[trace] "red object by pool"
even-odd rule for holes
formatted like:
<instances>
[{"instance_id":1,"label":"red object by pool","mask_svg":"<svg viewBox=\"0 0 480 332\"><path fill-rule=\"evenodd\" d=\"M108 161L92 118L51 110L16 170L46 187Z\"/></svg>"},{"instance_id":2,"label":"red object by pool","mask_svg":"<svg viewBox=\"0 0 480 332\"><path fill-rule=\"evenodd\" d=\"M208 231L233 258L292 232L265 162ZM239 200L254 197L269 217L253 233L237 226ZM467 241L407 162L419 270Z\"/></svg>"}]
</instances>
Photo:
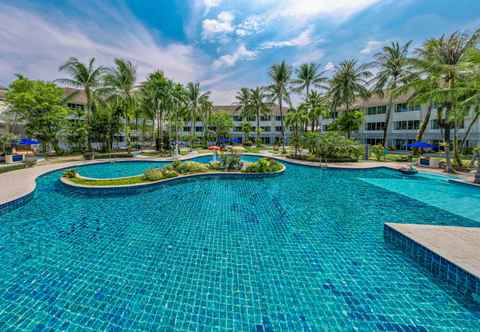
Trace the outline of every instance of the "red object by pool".
<instances>
[{"instance_id":1,"label":"red object by pool","mask_svg":"<svg viewBox=\"0 0 480 332\"><path fill-rule=\"evenodd\" d=\"M211 146L207 148L209 149L207 150L216 151L222 150L222 148L218 146Z\"/></svg>"}]
</instances>

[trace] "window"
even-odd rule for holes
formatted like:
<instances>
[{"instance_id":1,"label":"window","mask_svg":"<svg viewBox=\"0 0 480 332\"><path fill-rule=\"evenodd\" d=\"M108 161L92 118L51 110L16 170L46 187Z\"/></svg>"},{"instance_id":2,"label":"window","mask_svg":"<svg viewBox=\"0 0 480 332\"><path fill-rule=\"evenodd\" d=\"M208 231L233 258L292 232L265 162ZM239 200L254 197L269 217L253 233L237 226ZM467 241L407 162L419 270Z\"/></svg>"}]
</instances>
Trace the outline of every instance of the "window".
<instances>
[{"instance_id":1,"label":"window","mask_svg":"<svg viewBox=\"0 0 480 332\"><path fill-rule=\"evenodd\" d=\"M385 122L368 122L367 124L366 122L365 130L368 131L380 131L384 130L385 126Z\"/></svg>"},{"instance_id":2,"label":"window","mask_svg":"<svg viewBox=\"0 0 480 332\"><path fill-rule=\"evenodd\" d=\"M394 130L418 130L420 126L420 121L418 120L410 120L406 121L395 121L394 124Z\"/></svg>"},{"instance_id":3,"label":"window","mask_svg":"<svg viewBox=\"0 0 480 332\"><path fill-rule=\"evenodd\" d=\"M232 116L233 121L238 121L238 122L242 121L242 117L237 115L233 115L235 116Z\"/></svg>"},{"instance_id":4,"label":"window","mask_svg":"<svg viewBox=\"0 0 480 332\"><path fill-rule=\"evenodd\" d=\"M276 117L275 115L275 120L277 121L281 121L282 120L282 116L277 115Z\"/></svg>"},{"instance_id":5,"label":"window","mask_svg":"<svg viewBox=\"0 0 480 332\"><path fill-rule=\"evenodd\" d=\"M265 115L260 117L260 121L271 121L271 116L268 115L268 116Z\"/></svg>"},{"instance_id":6,"label":"window","mask_svg":"<svg viewBox=\"0 0 480 332\"><path fill-rule=\"evenodd\" d=\"M377 138L367 138L366 143L366 144L371 145L376 145L378 144L383 145L383 139Z\"/></svg>"},{"instance_id":7,"label":"window","mask_svg":"<svg viewBox=\"0 0 480 332\"><path fill-rule=\"evenodd\" d=\"M276 132L281 132L282 131L282 127L280 126L276 126L275 129Z\"/></svg>"},{"instance_id":8,"label":"window","mask_svg":"<svg viewBox=\"0 0 480 332\"><path fill-rule=\"evenodd\" d=\"M432 120L430 121L430 125L431 129L436 130L440 129L439 123L437 119Z\"/></svg>"},{"instance_id":9,"label":"window","mask_svg":"<svg viewBox=\"0 0 480 332\"><path fill-rule=\"evenodd\" d=\"M395 110L395 112L403 112L420 111L421 109L421 105L417 104L409 104L411 105L404 103L400 104L397 104Z\"/></svg>"},{"instance_id":10,"label":"window","mask_svg":"<svg viewBox=\"0 0 480 332\"><path fill-rule=\"evenodd\" d=\"M70 109L75 110L82 110L84 109L84 105L72 103L68 103L67 105Z\"/></svg>"},{"instance_id":11,"label":"window","mask_svg":"<svg viewBox=\"0 0 480 332\"><path fill-rule=\"evenodd\" d=\"M233 130L235 132L242 132L242 127L234 127Z\"/></svg>"},{"instance_id":12,"label":"window","mask_svg":"<svg viewBox=\"0 0 480 332\"><path fill-rule=\"evenodd\" d=\"M183 126L183 131L186 132L190 132L190 127L189 126L185 126L184 128Z\"/></svg>"},{"instance_id":13,"label":"window","mask_svg":"<svg viewBox=\"0 0 480 332\"><path fill-rule=\"evenodd\" d=\"M247 121L256 121L256 117L254 116L249 116L248 118L247 116Z\"/></svg>"},{"instance_id":14,"label":"window","mask_svg":"<svg viewBox=\"0 0 480 332\"><path fill-rule=\"evenodd\" d=\"M367 108L367 115L371 115L384 114L386 113L386 106L384 105L380 106L376 106L370 107Z\"/></svg>"},{"instance_id":15,"label":"window","mask_svg":"<svg viewBox=\"0 0 480 332\"><path fill-rule=\"evenodd\" d=\"M266 132L270 132L271 131L271 127L269 126L265 126L261 127L262 131Z\"/></svg>"},{"instance_id":16,"label":"window","mask_svg":"<svg viewBox=\"0 0 480 332\"><path fill-rule=\"evenodd\" d=\"M195 126L195 131L198 132L202 132L203 131L203 127L197 126L196 128Z\"/></svg>"}]
</instances>

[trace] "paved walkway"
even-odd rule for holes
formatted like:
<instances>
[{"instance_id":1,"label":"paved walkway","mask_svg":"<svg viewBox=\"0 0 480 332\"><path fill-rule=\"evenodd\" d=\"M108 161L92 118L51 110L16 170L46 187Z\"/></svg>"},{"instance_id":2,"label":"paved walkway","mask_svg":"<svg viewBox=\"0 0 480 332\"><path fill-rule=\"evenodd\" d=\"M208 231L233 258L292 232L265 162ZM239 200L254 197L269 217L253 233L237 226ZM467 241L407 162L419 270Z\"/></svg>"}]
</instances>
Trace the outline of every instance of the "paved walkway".
<instances>
[{"instance_id":1,"label":"paved walkway","mask_svg":"<svg viewBox=\"0 0 480 332\"><path fill-rule=\"evenodd\" d=\"M387 225L405 236L429 249L431 251L442 257L480 279L480 228L466 227L442 226L411 224L404 224L388 223Z\"/></svg>"}]
</instances>

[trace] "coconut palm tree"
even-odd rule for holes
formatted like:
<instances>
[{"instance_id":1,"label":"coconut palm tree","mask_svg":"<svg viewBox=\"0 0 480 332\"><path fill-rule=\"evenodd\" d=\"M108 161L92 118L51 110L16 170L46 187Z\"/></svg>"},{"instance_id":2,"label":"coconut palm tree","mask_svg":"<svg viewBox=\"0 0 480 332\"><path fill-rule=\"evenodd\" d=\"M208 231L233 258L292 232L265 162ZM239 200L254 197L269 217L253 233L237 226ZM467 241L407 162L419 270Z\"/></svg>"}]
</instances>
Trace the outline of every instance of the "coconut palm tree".
<instances>
[{"instance_id":1,"label":"coconut palm tree","mask_svg":"<svg viewBox=\"0 0 480 332\"><path fill-rule=\"evenodd\" d=\"M444 128L444 139L446 147L447 168L447 172L452 172L450 157L451 135L452 127L454 131L454 155L457 165L462 166L462 161L460 157L457 132L459 116L456 114L458 110L459 97L461 97L457 90L459 82L461 82L465 64L467 61L470 50L476 46L480 40L480 29L470 36L466 34L456 32L446 36L445 35L440 38L432 45L431 64L432 70L438 72L443 88L442 94L444 102L442 104L445 113L440 112L439 124Z\"/></svg>"},{"instance_id":2,"label":"coconut palm tree","mask_svg":"<svg viewBox=\"0 0 480 332\"><path fill-rule=\"evenodd\" d=\"M294 157L297 158L300 147L302 132L304 127L304 123L309 120L308 119L307 111L304 103L297 110L293 109L294 108L290 109L285 118L285 122L287 126L292 128L292 142L294 146Z\"/></svg>"},{"instance_id":3,"label":"coconut palm tree","mask_svg":"<svg viewBox=\"0 0 480 332\"><path fill-rule=\"evenodd\" d=\"M311 87L314 87L322 89L328 89L326 84L328 80L325 76L326 71L319 71L319 65L314 63L306 63L301 65L295 70L296 78L292 82L295 86L295 92L305 91L305 99L307 99L309 95Z\"/></svg>"},{"instance_id":4,"label":"coconut palm tree","mask_svg":"<svg viewBox=\"0 0 480 332\"><path fill-rule=\"evenodd\" d=\"M179 128L181 121L188 116L188 93L184 87L180 84L176 83L171 91L173 103L171 112L169 114L170 122L174 124L175 138L175 155L178 155Z\"/></svg>"},{"instance_id":5,"label":"coconut palm tree","mask_svg":"<svg viewBox=\"0 0 480 332\"><path fill-rule=\"evenodd\" d=\"M196 120L198 115L198 111L201 99L205 97L210 95L209 91L202 93L200 87L200 83L189 82L187 85L188 96L191 115L192 144L191 147L192 149L195 138Z\"/></svg>"},{"instance_id":6,"label":"coconut palm tree","mask_svg":"<svg viewBox=\"0 0 480 332\"><path fill-rule=\"evenodd\" d=\"M316 91L311 91L308 96L307 100L305 101L307 112L307 116L311 124L311 131L314 132L319 122L320 116L325 116L328 112L328 108L326 102L326 98Z\"/></svg>"},{"instance_id":7,"label":"coconut palm tree","mask_svg":"<svg viewBox=\"0 0 480 332\"><path fill-rule=\"evenodd\" d=\"M137 73L135 65L131 62L127 60L117 58L114 60L115 64L114 68L110 68L104 78L104 87L100 89L105 94L107 99L114 99L125 122L125 137L127 146L130 146L129 128L130 122L130 116L134 113L136 106L135 89L136 87Z\"/></svg>"},{"instance_id":8,"label":"coconut palm tree","mask_svg":"<svg viewBox=\"0 0 480 332\"><path fill-rule=\"evenodd\" d=\"M388 135L392 110L393 106L393 101L395 90L398 86L404 82L406 77L410 76L410 67L408 59L408 54L411 41L401 46L398 42L393 42L389 45L385 46L382 51L376 54L374 64L378 67L379 71L374 78L375 83L373 89L376 93L382 97L387 94L388 100L387 111L386 110L383 140L383 144L386 148L388 144Z\"/></svg>"},{"instance_id":9,"label":"coconut palm tree","mask_svg":"<svg viewBox=\"0 0 480 332\"><path fill-rule=\"evenodd\" d=\"M213 102L210 100L208 95L205 95L200 98L199 105L199 110L200 116L202 120L203 126L203 134L204 146L207 147L208 143L208 133L209 133L208 129L211 115L214 108Z\"/></svg>"},{"instance_id":10,"label":"coconut palm tree","mask_svg":"<svg viewBox=\"0 0 480 332\"><path fill-rule=\"evenodd\" d=\"M283 102L285 102L291 106L290 93L288 86L290 82L292 71L291 67L283 60L280 64L276 64L271 67L269 73L270 79L272 80L272 84L268 88L270 97L272 102L278 102L281 120L282 150L284 154L286 152L285 145L285 132L283 114Z\"/></svg>"},{"instance_id":11,"label":"coconut palm tree","mask_svg":"<svg viewBox=\"0 0 480 332\"><path fill-rule=\"evenodd\" d=\"M95 58L91 58L87 64L82 63L77 58L73 57L60 67L59 70L67 73L71 77L55 80L60 83L69 86L83 89L86 97L86 119L89 131L88 140L88 145L91 152L92 146L91 137L92 135L90 127L94 101L93 94L94 90L102 85L103 78L108 68L101 66L95 66Z\"/></svg>"},{"instance_id":12,"label":"coconut palm tree","mask_svg":"<svg viewBox=\"0 0 480 332\"><path fill-rule=\"evenodd\" d=\"M267 101L267 95L264 87L258 87L250 90L250 104L252 109L255 114L256 118L256 145L259 146L260 144L260 116L264 116L270 114L271 110L270 105Z\"/></svg>"},{"instance_id":13,"label":"coconut palm tree","mask_svg":"<svg viewBox=\"0 0 480 332\"><path fill-rule=\"evenodd\" d=\"M343 107L345 112L349 112L353 110L354 102L359 98L366 99L370 94L368 88L369 80L372 76L372 74L368 69L369 65L365 64L359 65L355 59L350 59L343 62L337 67L333 77L330 81L329 88L327 96L330 101L332 110L336 111L339 107ZM347 137L351 138L351 131L349 128L347 132Z\"/></svg>"}]
</instances>

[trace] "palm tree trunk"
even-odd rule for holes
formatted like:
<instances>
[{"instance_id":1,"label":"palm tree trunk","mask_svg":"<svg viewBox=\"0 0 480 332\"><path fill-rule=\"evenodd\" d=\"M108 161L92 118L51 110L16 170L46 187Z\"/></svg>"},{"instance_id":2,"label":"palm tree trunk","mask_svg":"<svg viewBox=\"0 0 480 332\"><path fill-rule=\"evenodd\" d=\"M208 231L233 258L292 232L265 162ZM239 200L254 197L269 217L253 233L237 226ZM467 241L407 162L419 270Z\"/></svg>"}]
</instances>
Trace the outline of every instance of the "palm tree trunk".
<instances>
[{"instance_id":1,"label":"palm tree trunk","mask_svg":"<svg viewBox=\"0 0 480 332\"><path fill-rule=\"evenodd\" d=\"M281 132L282 138L281 136L282 144L282 152L285 153L286 153L285 142L285 131L283 117L282 99L283 97L284 96L280 95L279 102L279 106L281 121Z\"/></svg>"},{"instance_id":2,"label":"palm tree trunk","mask_svg":"<svg viewBox=\"0 0 480 332\"><path fill-rule=\"evenodd\" d=\"M477 105L477 109L474 117L470 123L465 133L464 137L461 142L461 148L462 152L465 152L465 147L466 141L467 141L471 131L476 123L480 117L479 105L478 107Z\"/></svg>"},{"instance_id":3,"label":"palm tree trunk","mask_svg":"<svg viewBox=\"0 0 480 332\"><path fill-rule=\"evenodd\" d=\"M389 103L388 108L386 114L384 129L383 140L383 144L384 148L387 148L388 144L388 132L391 115L393 104L393 99L391 93L389 93Z\"/></svg>"},{"instance_id":4,"label":"palm tree trunk","mask_svg":"<svg viewBox=\"0 0 480 332\"><path fill-rule=\"evenodd\" d=\"M260 128L260 121L259 116L260 116L259 112L259 108L257 106L256 113L256 120L257 124L256 133L256 145L258 148L259 144Z\"/></svg>"},{"instance_id":5,"label":"palm tree trunk","mask_svg":"<svg viewBox=\"0 0 480 332\"><path fill-rule=\"evenodd\" d=\"M422 140L425 132L427 128L428 124L430 120L431 115L433 106L432 102L430 101L427 109L427 113L426 113L424 118L421 124L418 132L416 136L416 140L417 142ZM414 154L417 155L419 150L417 148L414 149Z\"/></svg>"}]
</instances>

